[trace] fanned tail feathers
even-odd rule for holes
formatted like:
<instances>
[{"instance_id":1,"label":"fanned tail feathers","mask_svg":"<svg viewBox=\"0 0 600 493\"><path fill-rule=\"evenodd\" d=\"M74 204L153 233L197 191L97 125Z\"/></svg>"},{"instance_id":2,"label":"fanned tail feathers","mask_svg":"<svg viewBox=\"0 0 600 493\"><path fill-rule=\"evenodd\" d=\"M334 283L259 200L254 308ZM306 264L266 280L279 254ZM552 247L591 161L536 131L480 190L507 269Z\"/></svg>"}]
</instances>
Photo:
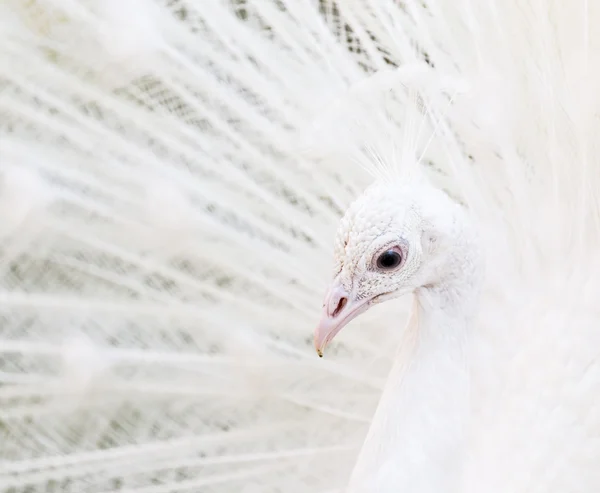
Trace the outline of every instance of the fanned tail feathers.
<instances>
[{"instance_id":1,"label":"fanned tail feathers","mask_svg":"<svg viewBox=\"0 0 600 493\"><path fill-rule=\"evenodd\" d=\"M581 352L574 376L584 363L596 366L592 351L586 352L599 285L590 276L597 268L600 169L598 155L598 8L593 2L444 1L287 1L11 0L0 5L0 400L0 490L12 492L70 491L75 492L330 492L342 490L374 412L409 305L382 306L351 327L324 361L316 358L310 341L329 274L333 232L344 209L374 177L387 180L421 172L474 212L491 242L489 276L502 280L489 288L488 319L493 320L503 303L520 294L531 304L497 340L507 360L534 354L530 341L548 328L548 337L561 338L556 318L532 323L550 300L578 313L581 332L555 356L568 358L567 348ZM492 321L482 335L492 342L498 329ZM532 393L539 382L534 378L520 390ZM581 384L582 402L595 387Z\"/></svg>"}]
</instances>

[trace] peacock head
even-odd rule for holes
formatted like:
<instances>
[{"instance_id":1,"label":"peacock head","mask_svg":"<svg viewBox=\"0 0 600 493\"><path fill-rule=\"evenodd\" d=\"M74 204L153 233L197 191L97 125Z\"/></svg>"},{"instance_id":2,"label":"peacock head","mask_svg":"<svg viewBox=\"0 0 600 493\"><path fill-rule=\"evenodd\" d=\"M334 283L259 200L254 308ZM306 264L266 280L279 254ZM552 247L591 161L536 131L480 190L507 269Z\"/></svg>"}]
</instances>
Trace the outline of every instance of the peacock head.
<instances>
[{"instance_id":1,"label":"peacock head","mask_svg":"<svg viewBox=\"0 0 600 493\"><path fill-rule=\"evenodd\" d=\"M443 192L422 181L409 183L377 182L366 190L349 208L342 219L337 233L334 250L334 275L324 301L322 317L315 331L314 343L320 357L325 347L345 325L377 303L396 298L424 287L434 287L456 268L456 247L464 233L464 213L462 208Z\"/></svg>"}]
</instances>

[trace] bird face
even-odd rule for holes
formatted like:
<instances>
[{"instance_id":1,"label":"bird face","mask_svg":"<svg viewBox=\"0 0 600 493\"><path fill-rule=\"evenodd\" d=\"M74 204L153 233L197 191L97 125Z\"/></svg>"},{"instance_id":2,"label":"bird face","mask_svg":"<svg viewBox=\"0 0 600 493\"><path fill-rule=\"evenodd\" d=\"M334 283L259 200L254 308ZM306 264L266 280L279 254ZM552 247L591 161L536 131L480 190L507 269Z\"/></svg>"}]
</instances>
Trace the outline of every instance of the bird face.
<instances>
[{"instance_id":1,"label":"bird face","mask_svg":"<svg viewBox=\"0 0 600 493\"><path fill-rule=\"evenodd\" d=\"M436 230L425 216L422 204L423 190L419 187L410 187L384 183L372 186L349 208L342 220L337 233L334 251L334 276L324 300L322 317L315 331L314 344L320 357L324 348L346 324L377 303L404 295L428 283L435 273L430 267L437 263L433 261L438 249L439 235L432 233ZM431 204L432 197L430 187L425 194ZM447 206L449 201L442 199Z\"/></svg>"}]
</instances>

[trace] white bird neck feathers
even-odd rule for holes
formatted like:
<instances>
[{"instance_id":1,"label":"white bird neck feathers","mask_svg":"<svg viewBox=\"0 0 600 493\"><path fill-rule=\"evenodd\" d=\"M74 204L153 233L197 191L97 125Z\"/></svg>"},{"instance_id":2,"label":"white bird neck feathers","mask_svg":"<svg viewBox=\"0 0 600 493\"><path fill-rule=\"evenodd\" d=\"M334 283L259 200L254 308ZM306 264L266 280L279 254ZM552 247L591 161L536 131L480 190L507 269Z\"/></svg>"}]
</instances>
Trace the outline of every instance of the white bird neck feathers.
<instances>
[{"instance_id":1,"label":"white bird neck feathers","mask_svg":"<svg viewBox=\"0 0 600 493\"><path fill-rule=\"evenodd\" d=\"M393 183L379 183L368 189L349 209L341 223L336 244L336 263L333 282L325 301L323 316L315 332L315 344L320 354L328 342L351 320L374 304L412 292L415 299L412 318L406 330L396 364L390 375L368 436L351 480L351 492L420 491L446 491L452 475L457 474L460 452L464 450L465 428L469 406L468 339L480 289L481 265L476 232L464 210L441 192L427 185L400 185ZM430 475L433 466L439 473Z\"/></svg>"}]
</instances>

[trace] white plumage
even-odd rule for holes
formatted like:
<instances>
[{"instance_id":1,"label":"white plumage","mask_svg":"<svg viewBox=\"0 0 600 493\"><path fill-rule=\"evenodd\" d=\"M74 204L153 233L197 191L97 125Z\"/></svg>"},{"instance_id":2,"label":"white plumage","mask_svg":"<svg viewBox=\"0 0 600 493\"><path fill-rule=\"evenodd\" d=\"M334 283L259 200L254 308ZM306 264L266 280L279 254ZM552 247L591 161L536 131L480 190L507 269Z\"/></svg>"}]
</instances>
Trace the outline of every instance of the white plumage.
<instances>
[{"instance_id":1,"label":"white plumage","mask_svg":"<svg viewBox=\"0 0 600 493\"><path fill-rule=\"evenodd\" d=\"M0 488L10 493L65 492L333 492L366 478L377 493L404 486L413 491L596 492L600 486L600 384L599 277L598 40L599 7L592 2L491 0L378 2L374 0L317 1L133 0L7 0L0 5ZM362 316L332 342L323 360L312 349L312 335L331 270L334 233L347 207L375 179L408 183L420 174L466 208L481 238L485 274L476 321L462 356L470 378L458 378L449 354L437 347L429 378L412 380L413 394L393 391L407 367L406 345L413 331L404 331L411 300L385 303Z\"/></svg>"}]
</instances>

